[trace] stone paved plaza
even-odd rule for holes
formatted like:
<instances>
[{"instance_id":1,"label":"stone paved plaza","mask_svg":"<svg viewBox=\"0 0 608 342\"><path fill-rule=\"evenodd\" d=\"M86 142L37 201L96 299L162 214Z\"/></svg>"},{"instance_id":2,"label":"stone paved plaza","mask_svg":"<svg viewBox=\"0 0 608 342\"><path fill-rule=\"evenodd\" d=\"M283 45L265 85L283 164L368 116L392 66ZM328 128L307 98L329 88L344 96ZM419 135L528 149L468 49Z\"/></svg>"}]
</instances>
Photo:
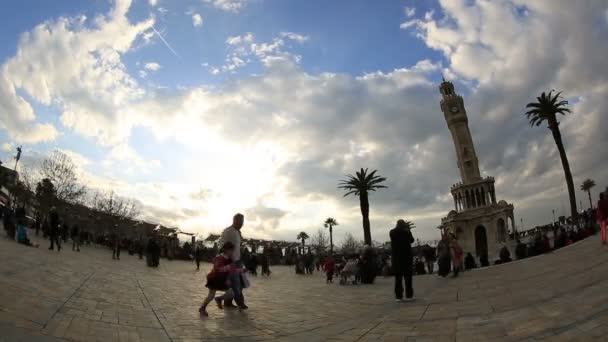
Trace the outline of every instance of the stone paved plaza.
<instances>
[{"instance_id":1,"label":"stone paved plaza","mask_svg":"<svg viewBox=\"0 0 608 342\"><path fill-rule=\"evenodd\" d=\"M147 268L142 260L125 253L120 261L112 261L110 250L86 246L80 254L65 248L61 253L49 251L45 243L38 249L19 245L0 237L0 341L204 341L211 340L234 341L278 340L291 341L542 341L606 341L608 337L608 249L601 246L596 236L551 254L508 264L465 273L459 279L443 279L436 276L419 276L414 278L417 301L409 303L395 303L392 294L392 279L381 278L372 286L352 286L326 285L322 275L296 276L290 268L274 267L271 279L257 278L246 292L250 309L245 314L230 310L220 311L210 306L210 318L200 318L197 310L206 293L203 280L209 265L197 273L192 263L162 260L160 269Z\"/></svg>"}]
</instances>

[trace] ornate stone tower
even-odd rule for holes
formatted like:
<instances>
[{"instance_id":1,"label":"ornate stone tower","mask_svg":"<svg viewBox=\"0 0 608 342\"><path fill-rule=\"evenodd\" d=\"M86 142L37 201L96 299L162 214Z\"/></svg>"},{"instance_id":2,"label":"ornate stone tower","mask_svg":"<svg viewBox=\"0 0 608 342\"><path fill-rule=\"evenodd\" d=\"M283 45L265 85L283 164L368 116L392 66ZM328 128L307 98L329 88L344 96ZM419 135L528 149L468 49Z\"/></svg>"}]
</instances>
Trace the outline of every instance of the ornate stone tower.
<instances>
[{"instance_id":1,"label":"ornate stone tower","mask_svg":"<svg viewBox=\"0 0 608 342\"><path fill-rule=\"evenodd\" d=\"M478 161L473 141L468 125L468 118L464 104L463 98L456 93L453 84L444 80L439 87L442 98L440 104L447 124L452 136L461 178L461 182L453 185L451 189L455 208L442 221L442 229L446 232L455 234L465 251L478 256L486 254L491 261L501 247L501 243L507 243L509 239L509 226L512 234L514 229L513 222L513 205L502 201L497 202L494 185L495 181L492 177L481 178Z\"/></svg>"}]
</instances>

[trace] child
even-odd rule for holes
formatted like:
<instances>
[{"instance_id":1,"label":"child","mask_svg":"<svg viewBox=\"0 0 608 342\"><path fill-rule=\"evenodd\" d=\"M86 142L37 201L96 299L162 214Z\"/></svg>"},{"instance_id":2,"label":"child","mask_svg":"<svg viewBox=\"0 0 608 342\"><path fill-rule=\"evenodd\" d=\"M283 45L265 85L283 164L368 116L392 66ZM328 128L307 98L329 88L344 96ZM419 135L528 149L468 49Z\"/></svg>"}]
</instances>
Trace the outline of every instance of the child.
<instances>
[{"instance_id":1,"label":"child","mask_svg":"<svg viewBox=\"0 0 608 342\"><path fill-rule=\"evenodd\" d=\"M326 284L333 283L333 276L335 269L335 264L332 257L327 257L323 266L324 270L326 273Z\"/></svg>"},{"instance_id":2,"label":"child","mask_svg":"<svg viewBox=\"0 0 608 342\"><path fill-rule=\"evenodd\" d=\"M214 263L213 268L207 276L207 282L206 286L209 290L208 295L199 309L200 314L204 316L208 316L206 309L207 305L214 299L217 291L226 291L230 288L229 279L229 274L236 271L232 266L232 261L230 257L232 254L235 246L230 242L226 242L221 249L221 254L214 258Z\"/></svg>"}]
</instances>

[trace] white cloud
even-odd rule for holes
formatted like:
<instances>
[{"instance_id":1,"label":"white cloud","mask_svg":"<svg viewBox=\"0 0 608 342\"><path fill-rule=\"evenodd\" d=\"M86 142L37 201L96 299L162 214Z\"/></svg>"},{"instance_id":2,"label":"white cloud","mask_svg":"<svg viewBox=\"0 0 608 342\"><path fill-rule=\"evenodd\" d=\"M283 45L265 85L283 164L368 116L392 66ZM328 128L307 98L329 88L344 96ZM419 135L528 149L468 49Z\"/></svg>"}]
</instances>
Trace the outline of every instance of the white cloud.
<instances>
[{"instance_id":1,"label":"white cloud","mask_svg":"<svg viewBox=\"0 0 608 342\"><path fill-rule=\"evenodd\" d=\"M203 25L203 19L201 15L197 13L194 13L192 16L192 22L194 27L199 27Z\"/></svg>"},{"instance_id":2,"label":"white cloud","mask_svg":"<svg viewBox=\"0 0 608 342\"><path fill-rule=\"evenodd\" d=\"M140 173L147 173L153 169L162 166L159 160L147 160L142 157L131 147L127 143L122 143L113 147L112 148L108 156L103 162L106 167L114 167L117 162L123 162L123 165L127 168L127 172L131 172L136 171Z\"/></svg>"},{"instance_id":3,"label":"white cloud","mask_svg":"<svg viewBox=\"0 0 608 342\"><path fill-rule=\"evenodd\" d=\"M161 66L159 63L155 62L148 62L144 64L144 68L151 71L156 71L160 70Z\"/></svg>"},{"instance_id":4,"label":"white cloud","mask_svg":"<svg viewBox=\"0 0 608 342\"><path fill-rule=\"evenodd\" d=\"M309 37L298 33L290 32L281 32L280 35L281 37L290 39L299 43L302 43L310 39L309 38Z\"/></svg>"},{"instance_id":5,"label":"white cloud","mask_svg":"<svg viewBox=\"0 0 608 342\"><path fill-rule=\"evenodd\" d=\"M148 4L153 7L157 6L159 4L159 0L148 0Z\"/></svg>"},{"instance_id":6,"label":"white cloud","mask_svg":"<svg viewBox=\"0 0 608 342\"><path fill-rule=\"evenodd\" d=\"M404 10L406 17L410 18L414 16L416 12L416 9L413 7L405 7Z\"/></svg>"},{"instance_id":7,"label":"white cloud","mask_svg":"<svg viewBox=\"0 0 608 342\"><path fill-rule=\"evenodd\" d=\"M227 38L226 43L229 45L238 45L246 43L250 43L254 41L255 37L253 33L249 32L248 32L243 35L231 36Z\"/></svg>"},{"instance_id":8,"label":"white cloud","mask_svg":"<svg viewBox=\"0 0 608 342\"><path fill-rule=\"evenodd\" d=\"M285 60L300 62L301 56L285 51L286 40L294 41L300 43L307 41L309 37L298 33L290 32L281 32L278 37L273 38L271 42L257 42L254 33L248 32L242 35L231 36L226 39L226 43L229 47L230 51L225 59L225 64L220 67L211 67L207 66L212 74L216 74L220 72L229 72L233 73L238 69L248 64L253 59L257 59L265 66Z\"/></svg>"},{"instance_id":9,"label":"white cloud","mask_svg":"<svg viewBox=\"0 0 608 342\"><path fill-rule=\"evenodd\" d=\"M145 92L129 74L121 60L121 55L129 50L137 38L151 29L154 19L148 19L132 25L126 17L131 1L119 0L107 15L96 17L89 25L87 17L63 18L42 23L29 32L24 33L19 41L18 54L6 61L1 70L0 81L0 105L13 115L11 119L1 122L10 135L19 136L21 141L53 140L57 133L56 129L50 124L32 122L35 117L30 103L16 94L15 89L19 89L28 94L32 99L45 106L56 105L62 110L61 123L66 127L86 136L95 137L102 143L115 143L128 135L132 122L121 114L121 109L130 102L143 96Z\"/></svg>"},{"instance_id":10,"label":"white cloud","mask_svg":"<svg viewBox=\"0 0 608 342\"><path fill-rule=\"evenodd\" d=\"M246 5L248 1L249 0L202 0L205 2L210 4L216 8L226 11L236 13L243 9Z\"/></svg>"},{"instance_id":11,"label":"white cloud","mask_svg":"<svg viewBox=\"0 0 608 342\"><path fill-rule=\"evenodd\" d=\"M4 152L12 152L14 149L15 148L13 144L11 143L6 142L1 145L1 150Z\"/></svg>"}]
</instances>

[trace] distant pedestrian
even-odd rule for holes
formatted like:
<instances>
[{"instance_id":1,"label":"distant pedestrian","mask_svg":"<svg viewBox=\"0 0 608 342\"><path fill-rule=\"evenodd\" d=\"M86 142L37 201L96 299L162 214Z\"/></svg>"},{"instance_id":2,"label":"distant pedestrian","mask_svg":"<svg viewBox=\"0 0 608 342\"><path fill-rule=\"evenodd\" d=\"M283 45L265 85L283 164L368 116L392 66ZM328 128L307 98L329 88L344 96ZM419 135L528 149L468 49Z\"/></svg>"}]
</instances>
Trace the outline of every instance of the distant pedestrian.
<instances>
[{"instance_id":1,"label":"distant pedestrian","mask_svg":"<svg viewBox=\"0 0 608 342\"><path fill-rule=\"evenodd\" d=\"M600 198L597 204L597 220L600 225L601 229L601 235L602 243L605 244L607 243L607 234L606 229L607 231L608 217L608 200L605 193L601 193Z\"/></svg>"},{"instance_id":2,"label":"distant pedestrian","mask_svg":"<svg viewBox=\"0 0 608 342\"><path fill-rule=\"evenodd\" d=\"M80 252L80 229L78 224L74 224L71 231L72 246L72 250Z\"/></svg>"},{"instance_id":3,"label":"distant pedestrian","mask_svg":"<svg viewBox=\"0 0 608 342\"><path fill-rule=\"evenodd\" d=\"M333 283L333 277L335 270L336 265L332 257L331 256L327 256L325 262L323 266L323 268L326 274L326 283L328 284Z\"/></svg>"},{"instance_id":4,"label":"distant pedestrian","mask_svg":"<svg viewBox=\"0 0 608 342\"><path fill-rule=\"evenodd\" d=\"M463 263L463 250L459 244L454 234L451 234L450 239L450 244L451 256L453 267L453 277L458 277L460 271L461 271Z\"/></svg>"},{"instance_id":5,"label":"distant pedestrian","mask_svg":"<svg viewBox=\"0 0 608 342\"><path fill-rule=\"evenodd\" d=\"M117 224L114 225L113 240L113 253L112 258L116 260L120 260L120 235L119 228Z\"/></svg>"},{"instance_id":6,"label":"distant pedestrian","mask_svg":"<svg viewBox=\"0 0 608 342\"><path fill-rule=\"evenodd\" d=\"M515 255L516 253L516 258L519 260L523 259L527 257L527 247L518 239L517 238L516 246ZM565 233L564 235L562 231L559 236L561 241L562 240L562 236L564 236L564 246L565 244Z\"/></svg>"},{"instance_id":7,"label":"distant pedestrian","mask_svg":"<svg viewBox=\"0 0 608 342\"><path fill-rule=\"evenodd\" d=\"M60 222L58 214L56 208L52 206L49 216L49 220L50 228L49 226L50 245L49 250L53 250L56 243L57 249L58 253L61 249L60 242Z\"/></svg>"},{"instance_id":8,"label":"distant pedestrian","mask_svg":"<svg viewBox=\"0 0 608 342\"><path fill-rule=\"evenodd\" d=\"M196 269L197 271L200 270L200 263L202 260L203 255L202 257L203 252L201 246L198 244L197 244L194 251L194 257L196 265Z\"/></svg>"},{"instance_id":9,"label":"distant pedestrian","mask_svg":"<svg viewBox=\"0 0 608 342\"><path fill-rule=\"evenodd\" d=\"M438 275L442 277L446 277L450 273L451 257L451 252L447 233L444 233L440 241L437 246L438 268Z\"/></svg>"},{"instance_id":10,"label":"distant pedestrian","mask_svg":"<svg viewBox=\"0 0 608 342\"><path fill-rule=\"evenodd\" d=\"M414 292L412 282L413 264L413 260L411 248L411 243L413 243L414 239L410 230L410 225L401 219L397 221L396 227L391 230L390 233L392 256L392 262L395 279L395 292L396 300L399 302L403 301L403 287L402 282L405 278L405 295L407 300L413 299Z\"/></svg>"},{"instance_id":11,"label":"distant pedestrian","mask_svg":"<svg viewBox=\"0 0 608 342\"><path fill-rule=\"evenodd\" d=\"M464 261L466 270L470 270L476 268L477 266L474 258L472 254L469 251L466 256Z\"/></svg>"},{"instance_id":12,"label":"distant pedestrian","mask_svg":"<svg viewBox=\"0 0 608 342\"><path fill-rule=\"evenodd\" d=\"M261 256L261 275L269 277L271 273L270 268L270 263L268 254L265 250L264 252Z\"/></svg>"},{"instance_id":13,"label":"distant pedestrian","mask_svg":"<svg viewBox=\"0 0 608 342\"><path fill-rule=\"evenodd\" d=\"M434 270L434 264L436 260L436 253L435 249L429 246L426 246L423 250L423 254L428 272L429 274L433 274Z\"/></svg>"}]
</instances>

